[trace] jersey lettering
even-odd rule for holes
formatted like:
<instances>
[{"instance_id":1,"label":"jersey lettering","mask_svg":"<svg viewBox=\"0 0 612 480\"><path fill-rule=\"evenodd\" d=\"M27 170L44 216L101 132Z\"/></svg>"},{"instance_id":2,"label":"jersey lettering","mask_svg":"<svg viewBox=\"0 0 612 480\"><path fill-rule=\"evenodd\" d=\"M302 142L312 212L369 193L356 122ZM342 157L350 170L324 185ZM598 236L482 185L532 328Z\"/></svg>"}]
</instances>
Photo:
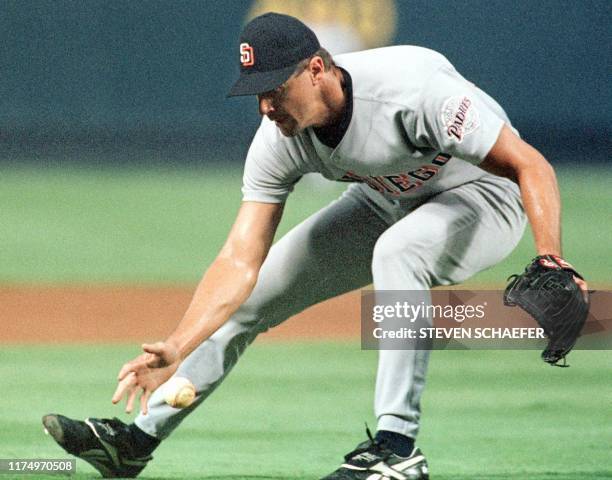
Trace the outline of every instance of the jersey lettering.
<instances>
[{"instance_id":1,"label":"jersey lettering","mask_svg":"<svg viewBox=\"0 0 612 480\"><path fill-rule=\"evenodd\" d=\"M443 166L444 165L450 160L451 156L451 155L440 153L431 162L435 165Z\"/></svg>"},{"instance_id":2,"label":"jersey lettering","mask_svg":"<svg viewBox=\"0 0 612 480\"><path fill-rule=\"evenodd\" d=\"M351 171L347 171L338 181L345 182L353 182L364 183L373 189L381 193L385 193L397 196L420 187L427 181L434 177L439 172L439 167L432 165L424 165L419 168L406 173L378 176L365 176L357 174ZM431 162L433 163L442 166L450 160L451 156L446 154L440 154Z\"/></svg>"},{"instance_id":3,"label":"jersey lettering","mask_svg":"<svg viewBox=\"0 0 612 480\"><path fill-rule=\"evenodd\" d=\"M432 177L438 172L438 168L434 166L428 165L420 168L416 170L409 172L409 175L420 180L424 181L428 180Z\"/></svg>"},{"instance_id":4,"label":"jersey lettering","mask_svg":"<svg viewBox=\"0 0 612 480\"><path fill-rule=\"evenodd\" d=\"M454 140L458 143L461 143L465 135L469 134L476 130L479 126L479 116L475 108L471 99L466 96L463 97L457 96L448 98L443 105L442 114L442 118L448 137Z\"/></svg>"},{"instance_id":5,"label":"jersey lettering","mask_svg":"<svg viewBox=\"0 0 612 480\"><path fill-rule=\"evenodd\" d=\"M418 187L423 183L417 182L411 179L405 174L400 174L398 175L390 175L385 177L388 181L403 193Z\"/></svg>"}]
</instances>

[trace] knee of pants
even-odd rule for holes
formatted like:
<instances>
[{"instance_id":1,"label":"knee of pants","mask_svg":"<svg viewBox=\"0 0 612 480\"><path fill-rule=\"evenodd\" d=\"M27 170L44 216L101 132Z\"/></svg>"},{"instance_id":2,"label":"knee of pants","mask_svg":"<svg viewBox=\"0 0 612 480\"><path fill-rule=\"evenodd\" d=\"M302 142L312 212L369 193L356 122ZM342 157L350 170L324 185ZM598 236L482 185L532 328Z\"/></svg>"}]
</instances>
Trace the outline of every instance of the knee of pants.
<instances>
[{"instance_id":1,"label":"knee of pants","mask_svg":"<svg viewBox=\"0 0 612 480\"><path fill-rule=\"evenodd\" d=\"M243 326L243 328L252 329L259 326L262 321L265 317L263 305L255 299L246 302L232 315L231 320Z\"/></svg>"},{"instance_id":2,"label":"knee of pants","mask_svg":"<svg viewBox=\"0 0 612 480\"><path fill-rule=\"evenodd\" d=\"M282 322L299 311L296 307L296 302L291 296L286 294L276 295L271 295L270 292L260 286L251 295L238 309L232 316L231 320L239 324L244 328L262 333Z\"/></svg>"},{"instance_id":3,"label":"knee of pants","mask_svg":"<svg viewBox=\"0 0 612 480\"><path fill-rule=\"evenodd\" d=\"M377 280L386 277L401 278L401 288L399 285L393 289L418 289L431 286L432 276L425 257L418 253L423 250L415 246L411 247L407 242L401 242L394 236L383 234L376 243L373 251L372 260L372 270L375 286L377 288Z\"/></svg>"}]
</instances>

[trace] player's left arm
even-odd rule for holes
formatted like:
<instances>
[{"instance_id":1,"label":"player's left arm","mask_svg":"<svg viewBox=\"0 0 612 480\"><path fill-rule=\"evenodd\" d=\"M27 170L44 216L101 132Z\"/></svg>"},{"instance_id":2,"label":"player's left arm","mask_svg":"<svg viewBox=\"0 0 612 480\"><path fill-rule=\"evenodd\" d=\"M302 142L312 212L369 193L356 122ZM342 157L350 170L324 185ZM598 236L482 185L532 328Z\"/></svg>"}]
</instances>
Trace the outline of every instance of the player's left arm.
<instances>
[{"instance_id":1,"label":"player's left arm","mask_svg":"<svg viewBox=\"0 0 612 480\"><path fill-rule=\"evenodd\" d=\"M507 177L519 185L525 210L533 232L536 249L538 255L552 254L561 256L561 228L560 224L561 204L558 186L555 173L551 165L540 152L513 133L509 127L504 125L496 142L485 159L479 166L484 170L499 176Z\"/></svg>"},{"instance_id":2,"label":"player's left arm","mask_svg":"<svg viewBox=\"0 0 612 480\"><path fill-rule=\"evenodd\" d=\"M517 136L508 126L504 125L496 142L484 160L479 166L488 172L511 179L519 185L524 207L531 226L538 256L550 254L562 257L561 240L561 203L557 179L553 168L540 152ZM585 281L575 277L576 281L583 291L587 292L587 285Z\"/></svg>"}]
</instances>

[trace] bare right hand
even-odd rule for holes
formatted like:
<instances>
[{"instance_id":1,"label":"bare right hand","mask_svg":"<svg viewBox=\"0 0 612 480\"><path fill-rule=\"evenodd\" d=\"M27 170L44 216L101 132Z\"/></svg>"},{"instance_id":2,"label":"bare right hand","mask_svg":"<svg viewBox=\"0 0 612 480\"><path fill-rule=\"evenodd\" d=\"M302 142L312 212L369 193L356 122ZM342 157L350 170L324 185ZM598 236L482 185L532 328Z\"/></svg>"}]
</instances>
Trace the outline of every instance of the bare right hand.
<instances>
[{"instance_id":1,"label":"bare right hand","mask_svg":"<svg viewBox=\"0 0 612 480\"><path fill-rule=\"evenodd\" d=\"M164 342L159 342L152 344L143 344L142 347L145 353L124 364L118 375L119 383L111 400L116 405L125 395L126 401L126 412L131 414L134 401L140 392L141 411L144 415L148 413L148 400L153 392L170 378L178 368L180 361L178 353L172 345Z\"/></svg>"}]
</instances>

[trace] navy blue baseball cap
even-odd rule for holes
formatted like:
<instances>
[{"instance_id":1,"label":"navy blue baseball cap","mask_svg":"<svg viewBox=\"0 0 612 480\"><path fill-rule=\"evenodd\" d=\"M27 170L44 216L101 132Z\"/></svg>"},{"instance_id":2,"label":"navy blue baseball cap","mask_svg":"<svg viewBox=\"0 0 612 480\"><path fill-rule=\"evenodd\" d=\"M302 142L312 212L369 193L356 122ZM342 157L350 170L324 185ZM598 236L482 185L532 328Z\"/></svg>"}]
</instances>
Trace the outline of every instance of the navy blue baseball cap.
<instances>
[{"instance_id":1,"label":"navy blue baseball cap","mask_svg":"<svg viewBox=\"0 0 612 480\"><path fill-rule=\"evenodd\" d=\"M228 96L235 96L254 95L275 89L283 83L292 75L300 61L310 57L319 50L320 44L314 32L297 18L287 15L270 12L257 17L250 21L244 28L241 34L239 43L240 63L240 76L229 92Z\"/></svg>"}]
</instances>

